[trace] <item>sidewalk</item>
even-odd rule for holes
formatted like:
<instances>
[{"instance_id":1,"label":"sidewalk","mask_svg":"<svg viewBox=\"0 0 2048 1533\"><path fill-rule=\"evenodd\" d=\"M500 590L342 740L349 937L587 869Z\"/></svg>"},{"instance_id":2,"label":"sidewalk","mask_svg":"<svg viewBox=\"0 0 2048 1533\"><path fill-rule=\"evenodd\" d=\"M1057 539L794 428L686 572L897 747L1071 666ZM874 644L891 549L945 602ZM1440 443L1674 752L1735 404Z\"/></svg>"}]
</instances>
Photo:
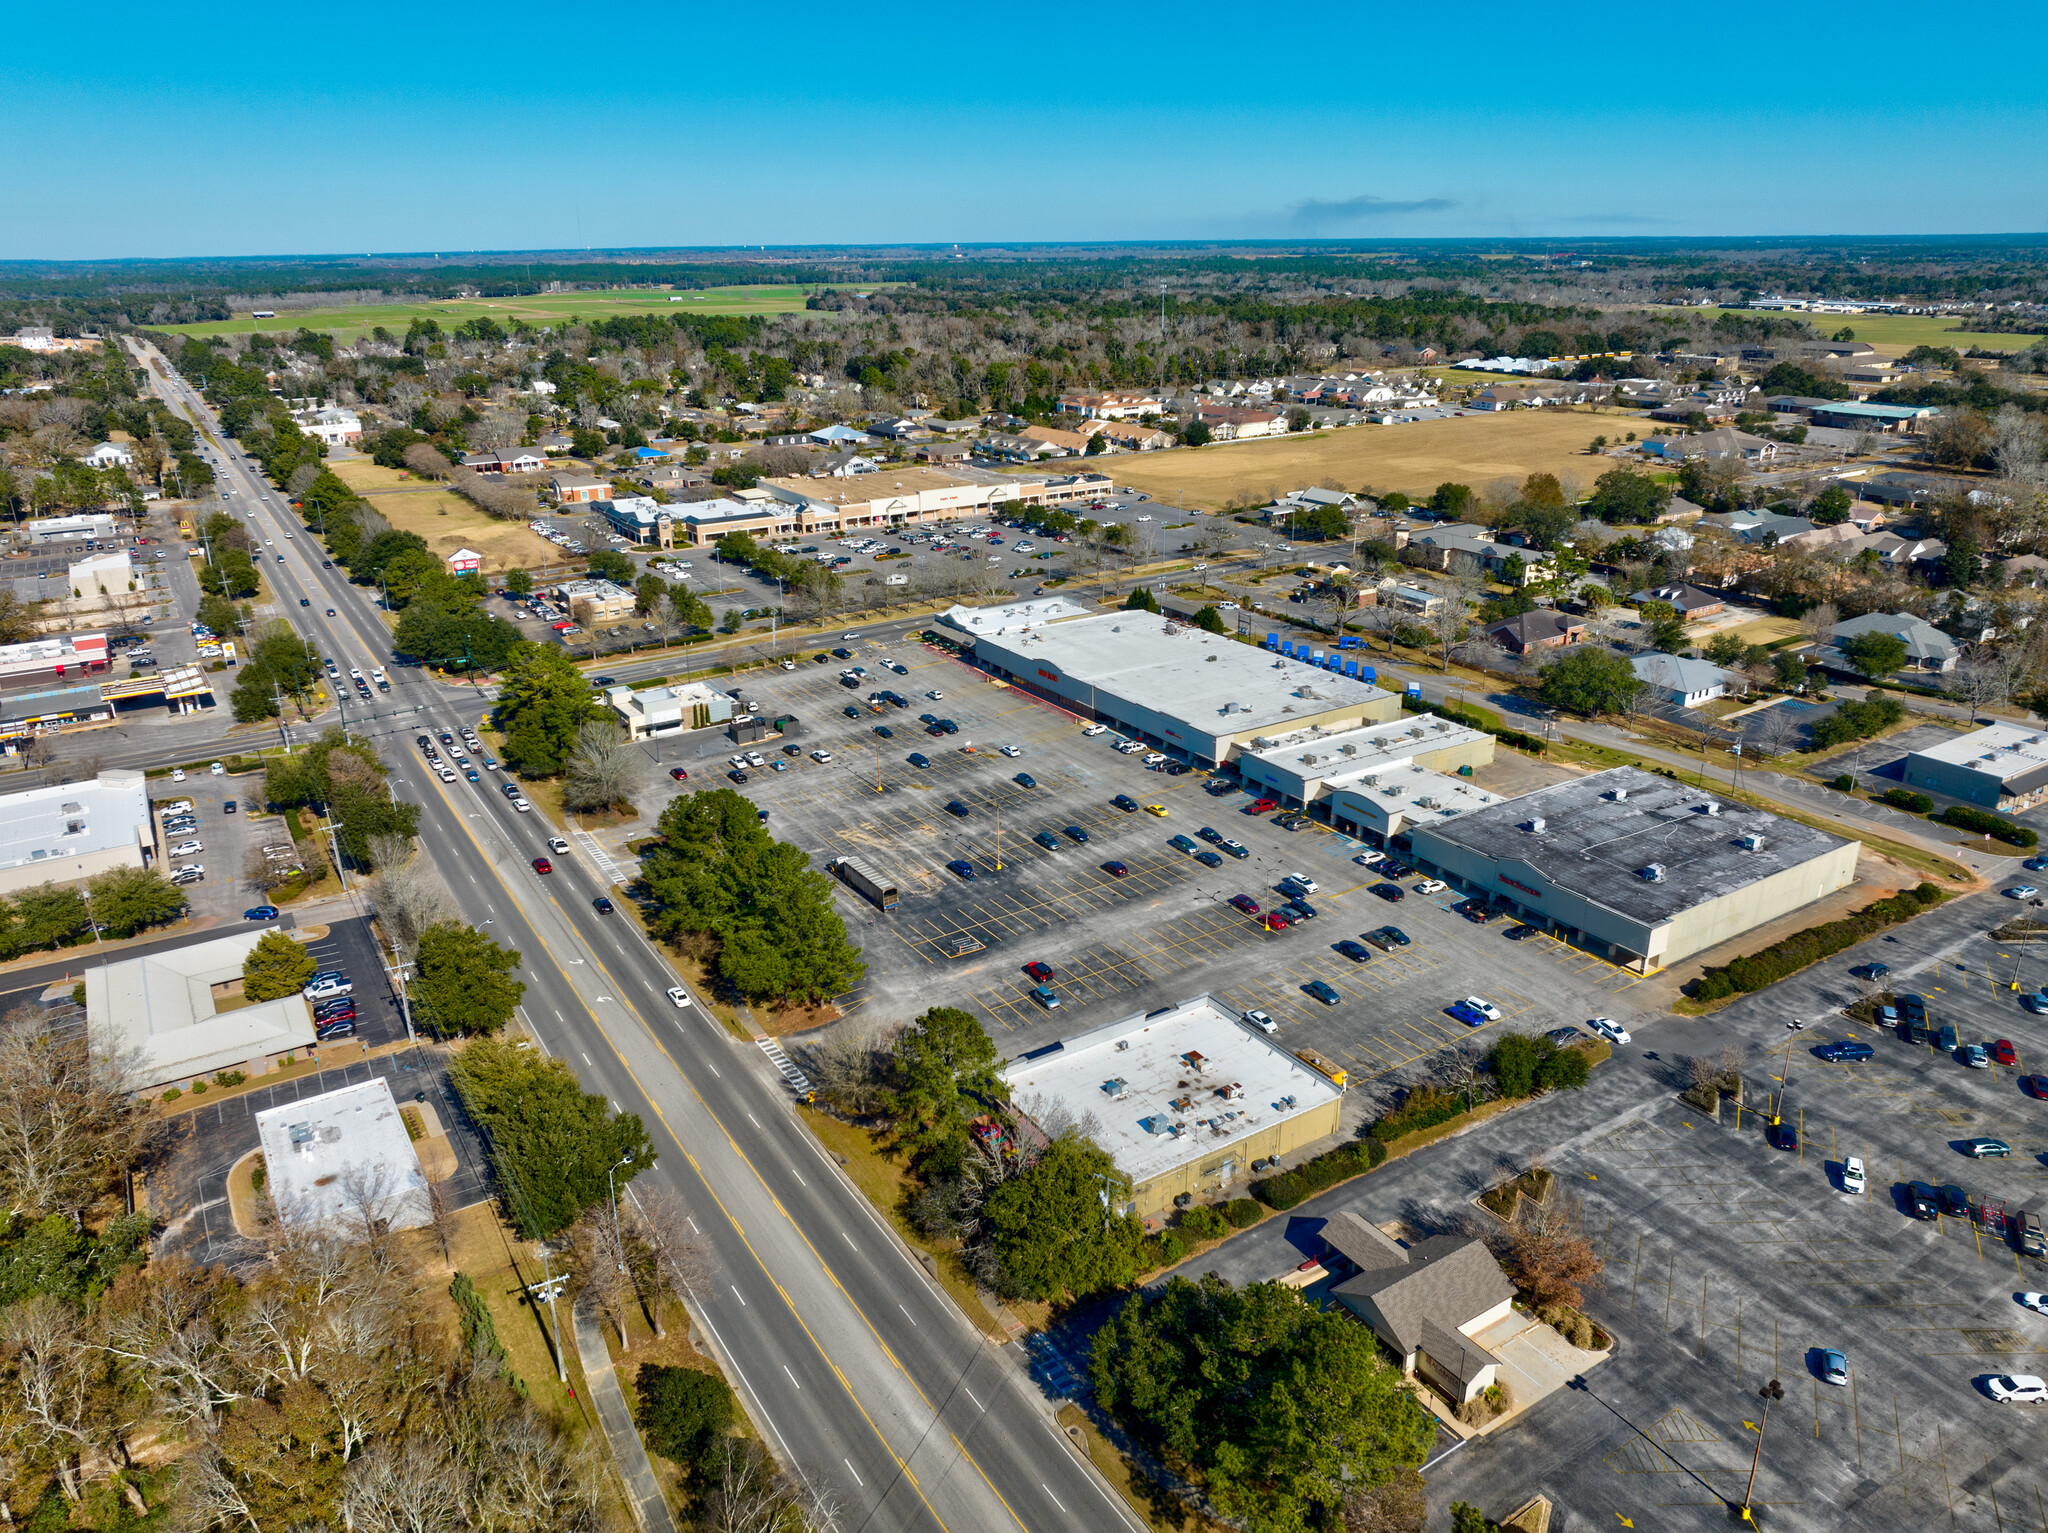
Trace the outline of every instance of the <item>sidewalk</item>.
<instances>
[{"instance_id":1,"label":"sidewalk","mask_svg":"<svg viewBox=\"0 0 2048 1533\"><path fill-rule=\"evenodd\" d=\"M638 1527L645 1533L676 1533L676 1527L612 1366L600 1322L579 1301L572 1309L575 1336L586 1385L625 1485Z\"/></svg>"}]
</instances>

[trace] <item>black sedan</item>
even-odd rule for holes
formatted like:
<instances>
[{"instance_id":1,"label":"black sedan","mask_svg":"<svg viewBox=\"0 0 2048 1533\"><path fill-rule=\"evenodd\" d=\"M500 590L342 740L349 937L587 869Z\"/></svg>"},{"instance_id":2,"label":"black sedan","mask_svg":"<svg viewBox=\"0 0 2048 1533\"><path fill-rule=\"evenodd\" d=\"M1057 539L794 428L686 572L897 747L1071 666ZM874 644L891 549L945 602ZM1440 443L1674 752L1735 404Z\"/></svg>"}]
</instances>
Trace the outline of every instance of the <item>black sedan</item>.
<instances>
[{"instance_id":1,"label":"black sedan","mask_svg":"<svg viewBox=\"0 0 2048 1533\"><path fill-rule=\"evenodd\" d=\"M1397 885L1387 882L1383 882L1372 886L1370 892L1390 903L1399 903L1405 898L1404 891Z\"/></svg>"},{"instance_id":2,"label":"black sedan","mask_svg":"<svg viewBox=\"0 0 2048 1533\"><path fill-rule=\"evenodd\" d=\"M948 802L945 806L947 811L957 817L968 817L971 813L970 808L961 801L956 799Z\"/></svg>"},{"instance_id":3,"label":"black sedan","mask_svg":"<svg viewBox=\"0 0 2048 1533\"><path fill-rule=\"evenodd\" d=\"M882 738L893 738L893 730L887 726L874 726L873 732L878 736Z\"/></svg>"},{"instance_id":4,"label":"black sedan","mask_svg":"<svg viewBox=\"0 0 2048 1533\"><path fill-rule=\"evenodd\" d=\"M1347 939L1334 944L1335 951L1356 963L1369 962L1370 954L1362 944L1354 940Z\"/></svg>"}]
</instances>

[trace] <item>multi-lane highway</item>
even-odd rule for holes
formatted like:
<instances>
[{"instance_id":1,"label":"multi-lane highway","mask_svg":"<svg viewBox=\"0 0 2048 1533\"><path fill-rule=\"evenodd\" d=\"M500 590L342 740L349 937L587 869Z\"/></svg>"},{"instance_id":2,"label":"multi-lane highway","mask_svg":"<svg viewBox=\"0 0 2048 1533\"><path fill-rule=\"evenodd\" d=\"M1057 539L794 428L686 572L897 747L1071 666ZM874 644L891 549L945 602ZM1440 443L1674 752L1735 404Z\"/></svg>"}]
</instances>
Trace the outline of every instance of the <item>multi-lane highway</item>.
<instances>
[{"instance_id":1,"label":"multi-lane highway","mask_svg":"<svg viewBox=\"0 0 2048 1533\"><path fill-rule=\"evenodd\" d=\"M795 1117L786 1085L753 1043L734 1038L698 1005L676 1008L665 993L678 979L629 916L597 914L594 899L615 892L595 844L579 836L547 877L531 868L555 830L537 814L518 814L492 782L444 784L423 769L413 735L480 719L482 695L393 665L386 628L371 602L336 569L323 568L323 549L226 439L199 397L143 347L155 386L213 435L245 516L253 506L266 574L283 607L340 667L391 665L392 692L348 713L348 727L379 742L400 797L421 804L421 840L466 918L522 954L526 1020L539 1043L571 1066L587 1088L644 1117L660 1158L648 1176L671 1185L687 1203L703 1243L706 1276L693 1308L765 1439L789 1467L832 1488L852 1529L1137 1529L1128 1511L1057 1430L1015 1352L981 1338Z\"/></svg>"}]
</instances>

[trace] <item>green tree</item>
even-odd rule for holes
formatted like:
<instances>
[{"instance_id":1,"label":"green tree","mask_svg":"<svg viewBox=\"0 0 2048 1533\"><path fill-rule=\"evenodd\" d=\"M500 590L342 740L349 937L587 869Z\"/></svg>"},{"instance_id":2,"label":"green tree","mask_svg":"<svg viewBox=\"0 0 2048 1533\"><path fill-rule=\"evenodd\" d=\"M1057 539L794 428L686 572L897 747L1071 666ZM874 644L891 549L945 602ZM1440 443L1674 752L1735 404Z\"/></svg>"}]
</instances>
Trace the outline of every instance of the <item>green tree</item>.
<instances>
[{"instance_id":1,"label":"green tree","mask_svg":"<svg viewBox=\"0 0 2048 1533\"><path fill-rule=\"evenodd\" d=\"M1212 430L1206 423L1194 422L1183 428L1180 434L1180 440L1183 446L1197 447L1208 444L1214 439Z\"/></svg>"},{"instance_id":2,"label":"green tree","mask_svg":"<svg viewBox=\"0 0 2048 1533\"><path fill-rule=\"evenodd\" d=\"M667 583L658 575L647 573L639 576L634 583L636 614L643 616L652 615L658 611L666 599Z\"/></svg>"},{"instance_id":3,"label":"green tree","mask_svg":"<svg viewBox=\"0 0 2048 1533\"><path fill-rule=\"evenodd\" d=\"M1541 672L1540 694L1545 705L1588 716L1603 713L1624 713L1632 710L1640 684L1628 659L1603 647L1589 645L1577 647Z\"/></svg>"},{"instance_id":4,"label":"green tree","mask_svg":"<svg viewBox=\"0 0 2048 1533\"><path fill-rule=\"evenodd\" d=\"M1050 1301L1070 1294L1079 1297L1130 1284L1142 1269L1143 1226L1134 1215L1118 1211L1130 1200L1130 1183L1105 1150L1072 1133L1055 1141L1028 1170L999 1185L987 1198L983 1207L994 1253L1015 1293Z\"/></svg>"},{"instance_id":5,"label":"green tree","mask_svg":"<svg viewBox=\"0 0 2048 1533\"><path fill-rule=\"evenodd\" d=\"M1588 1063L1583 1049L1562 1047L1550 1037L1508 1032L1495 1039L1486 1061L1502 1096L1512 1099L1526 1097L1538 1091L1581 1088L1588 1076Z\"/></svg>"},{"instance_id":6,"label":"green tree","mask_svg":"<svg viewBox=\"0 0 2048 1533\"><path fill-rule=\"evenodd\" d=\"M1161 608L1149 588L1144 586L1136 586L1129 594L1123 604L1123 610L1139 610L1154 613L1161 613Z\"/></svg>"},{"instance_id":7,"label":"green tree","mask_svg":"<svg viewBox=\"0 0 2048 1533\"><path fill-rule=\"evenodd\" d=\"M602 458L609 445L602 432L585 428L577 428L572 433L572 451L578 457L591 460Z\"/></svg>"},{"instance_id":8,"label":"green tree","mask_svg":"<svg viewBox=\"0 0 2048 1533\"><path fill-rule=\"evenodd\" d=\"M1001 1056L978 1018L961 1009L942 1006L926 1010L898 1038L895 1047L897 1079L895 1098L898 1131L906 1140L926 1150L958 1139L964 1132L968 1109L962 1093L998 1098L1006 1094L996 1069Z\"/></svg>"},{"instance_id":9,"label":"green tree","mask_svg":"<svg viewBox=\"0 0 2048 1533\"><path fill-rule=\"evenodd\" d=\"M497 1033L511 1018L527 987L514 976L521 960L518 951L503 949L478 929L449 920L428 927L419 938L414 996L418 1018L436 1036Z\"/></svg>"},{"instance_id":10,"label":"green tree","mask_svg":"<svg viewBox=\"0 0 2048 1533\"><path fill-rule=\"evenodd\" d=\"M1713 636L1704 652L1707 659L1720 666L1732 666L1742 662L1747 655L1750 647L1743 639L1731 632L1724 631Z\"/></svg>"},{"instance_id":11,"label":"green tree","mask_svg":"<svg viewBox=\"0 0 2048 1533\"><path fill-rule=\"evenodd\" d=\"M1203 606L1195 615L1193 621L1196 626L1211 633L1226 634L1230 632L1228 625L1217 608L1212 604Z\"/></svg>"},{"instance_id":12,"label":"green tree","mask_svg":"<svg viewBox=\"0 0 2048 1533\"><path fill-rule=\"evenodd\" d=\"M514 596L522 597L530 595L534 588L534 579L531 573L523 568L514 568L507 571L504 577L504 588Z\"/></svg>"},{"instance_id":13,"label":"green tree","mask_svg":"<svg viewBox=\"0 0 2048 1533\"><path fill-rule=\"evenodd\" d=\"M87 881L92 916L110 936L126 938L141 930L176 919L186 909L186 896L155 869L114 868Z\"/></svg>"},{"instance_id":14,"label":"green tree","mask_svg":"<svg viewBox=\"0 0 2048 1533\"><path fill-rule=\"evenodd\" d=\"M1432 494L1427 506L1433 511L1456 519L1462 519L1469 509L1474 498L1474 493L1469 485L1452 482L1439 483Z\"/></svg>"},{"instance_id":15,"label":"green tree","mask_svg":"<svg viewBox=\"0 0 2048 1533\"><path fill-rule=\"evenodd\" d=\"M1344 510L1335 506L1320 506L1295 519L1295 528L1297 535L1328 541L1336 541L1348 538L1350 531L1350 518Z\"/></svg>"},{"instance_id":16,"label":"green tree","mask_svg":"<svg viewBox=\"0 0 2048 1533\"><path fill-rule=\"evenodd\" d=\"M509 1218L526 1239L548 1239L570 1226L582 1211L608 1197L607 1171L625 1159L614 1180L621 1187L654 1162L654 1151L638 1115L612 1112L604 1095L584 1092L565 1062L488 1037L476 1040L451 1058L449 1071L473 1120L484 1133Z\"/></svg>"},{"instance_id":17,"label":"green tree","mask_svg":"<svg viewBox=\"0 0 2048 1533\"><path fill-rule=\"evenodd\" d=\"M1775 653L1771 660L1774 680L1781 689L1792 690L1802 685L1806 680L1808 668L1805 658L1795 650L1789 648Z\"/></svg>"},{"instance_id":18,"label":"green tree","mask_svg":"<svg viewBox=\"0 0 2048 1533\"><path fill-rule=\"evenodd\" d=\"M588 571L592 577L605 579L630 589L635 582L637 566L629 555L614 549L599 549L588 556Z\"/></svg>"},{"instance_id":19,"label":"green tree","mask_svg":"<svg viewBox=\"0 0 2048 1533\"><path fill-rule=\"evenodd\" d=\"M1671 603L1653 600L1639 603L1637 611L1647 627L1649 644L1656 650L1675 655L1689 652L1690 644L1686 621Z\"/></svg>"},{"instance_id":20,"label":"green tree","mask_svg":"<svg viewBox=\"0 0 2048 1533\"><path fill-rule=\"evenodd\" d=\"M1859 673L1873 680L1891 676L1905 665L1908 655L1906 643L1897 635L1880 631L1872 631L1848 638L1840 644L1841 651Z\"/></svg>"},{"instance_id":21,"label":"green tree","mask_svg":"<svg viewBox=\"0 0 2048 1533\"><path fill-rule=\"evenodd\" d=\"M1966 589L1976 583L1982 571L1982 560L1980 547L1976 539L1967 535L1952 538L1943 559L1944 584L1959 590Z\"/></svg>"},{"instance_id":22,"label":"green tree","mask_svg":"<svg viewBox=\"0 0 2048 1533\"><path fill-rule=\"evenodd\" d=\"M1601 475L1587 504L1589 513L1610 524L1652 524L1671 499L1670 487L1626 468L1616 468Z\"/></svg>"},{"instance_id":23,"label":"green tree","mask_svg":"<svg viewBox=\"0 0 2048 1533\"><path fill-rule=\"evenodd\" d=\"M1837 525L1846 521L1853 502L1847 490L1837 484L1820 491L1806 506L1804 516L1819 526Z\"/></svg>"},{"instance_id":24,"label":"green tree","mask_svg":"<svg viewBox=\"0 0 2048 1533\"><path fill-rule=\"evenodd\" d=\"M283 808L311 807L335 824L341 853L350 866L367 871L376 866L371 849L387 838L407 844L417 832L419 805L394 800L386 785L386 769L370 742L332 728L295 756L270 760L266 767L266 801Z\"/></svg>"},{"instance_id":25,"label":"green tree","mask_svg":"<svg viewBox=\"0 0 2048 1533\"><path fill-rule=\"evenodd\" d=\"M1234 1287L1211 1276L1195 1283L1176 1277L1159 1290L1132 1295L1094 1337L1089 1368L1098 1404L1115 1420L1172 1466L1195 1472L1226 1517L1257 1533L1294 1533L1333 1526L1344 1497L1413 1473L1435 1439L1432 1419L1405 1391L1399 1371L1384 1360L1372 1331L1343 1313L1304 1305L1294 1293L1273 1282Z\"/></svg>"},{"instance_id":26,"label":"green tree","mask_svg":"<svg viewBox=\"0 0 2048 1533\"><path fill-rule=\"evenodd\" d=\"M587 680L562 651L528 644L514 655L493 714L504 739L503 759L515 771L529 778L558 775L575 746L577 730L585 723L604 720L606 714Z\"/></svg>"},{"instance_id":27,"label":"green tree","mask_svg":"<svg viewBox=\"0 0 2048 1533\"><path fill-rule=\"evenodd\" d=\"M717 1451L739 1422L736 1398L725 1381L705 1371L653 1364L642 1364L635 1379L636 1419L654 1451L700 1477L715 1471Z\"/></svg>"},{"instance_id":28,"label":"green tree","mask_svg":"<svg viewBox=\"0 0 2048 1533\"><path fill-rule=\"evenodd\" d=\"M244 997L253 1002L269 1001L298 994L312 978L319 967L310 949L282 931L273 929L265 933L246 957L242 968Z\"/></svg>"}]
</instances>

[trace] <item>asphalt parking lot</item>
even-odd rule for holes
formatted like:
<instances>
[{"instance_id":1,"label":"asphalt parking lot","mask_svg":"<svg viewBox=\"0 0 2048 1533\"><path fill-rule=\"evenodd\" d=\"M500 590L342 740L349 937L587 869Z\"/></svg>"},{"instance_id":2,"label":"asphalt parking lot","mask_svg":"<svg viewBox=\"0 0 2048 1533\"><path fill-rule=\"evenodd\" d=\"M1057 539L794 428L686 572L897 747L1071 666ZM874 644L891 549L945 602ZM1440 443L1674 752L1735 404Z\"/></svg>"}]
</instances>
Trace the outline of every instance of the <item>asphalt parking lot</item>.
<instances>
[{"instance_id":1,"label":"asphalt parking lot","mask_svg":"<svg viewBox=\"0 0 2048 1533\"><path fill-rule=\"evenodd\" d=\"M180 867L199 866L205 869L205 879L184 887L190 909L197 915L239 920L244 910L267 901L244 877L249 851L259 846L290 843L290 835L282 819L263 811L261 774L214 777L201 768L179 783L166 777L151 780L149 791L159 826L159 844L165 854L159 866L168 876ZM162 831L162 805L190 799L198 823L195 829L174 832ZM174 848L197 842L197 851L172 855ZM223 807L233 797L238 811L230 816Z\"/></svg>"},{"instance_id":2,"label":"asphalt parking lot","mask_svg":"<svg viewBox=\"0 0 2048 1533\"><path fill-rule=\"evenodd\" d=\"M2021 1010L2010 983L2048 980L2048 954L1993 943L1983 933L2008 913L1996 895L1975 895L1704 1020L1660 1022L1620 1064L1652 1078L1633 1106L1616 1099L1603 1122L1584 1123L1588 1103L1540 1102L1491 1133L1503 1150L1500 1167L1435 1165L1436 1185L1400 1211L1411 1224L1486 1220L1469 1199L1512 1162L1540 1154L1576 1197L1607 1270L1589 1309L1621 1342L1618 1358L1499 1434L1469 1445L1430 1477L1438 1519L1454 1499L1470 1499L1497 1517L1539 1489L1575 1514L1563 1526L1702 1526L1727 1520L1723 1502L1740 1498L1756 1439L1760 1386L1776 1377L1787 1395L1772 1413L1756 1499L1764 1525L1800 1529L2041 1527L2048 1481L2040 1466L2040 1416L1992 1401L1982 1384L1989 1375L2048 1372L2048 1318L2020 1307L2015 1295L2048 1287L2048 1264L2025 1256L1982 1213L2048 1198L2048 1105L2023 1094L2017 1077L2048 1059L2048 1026ZM1933 1023L1953 1022L1962 1041L2008 1038L2019 1047L2019 1065L1972 1071L1947 1054L1847 1020L1838 1008L1872 992L1846 971L1874 959L1894 965L1888 980L1926 995ZM1780 1090L1799 1148L1774 1145L1762 1113L1727 1111L1718 1125L1675 1096L1685 1052L1714 1052L1731 1041L1749 1048L1749 1106ZM1912 1180L1962 1187L1972 1215L1910 1219L1900 1189ZM1826 1064L1813 1051L1848 1036L1876 1047L1868 1064ZM1970 1160L1959 1146L1979 1134L2008 1141L2011 1159ZM1849 1386L1821 1383L1817 1360L1825 1347L1847 1354ZM1842 1190L1841 1167L1850 1154L1865 1161L1869 1187L1860 1197ZM1603 1070L1589 1098L1627 1083ZM1352 1199L1378 1202L1371 1178ZM1580 1129L1558 1139L1558 1119Z\"/></svg>"},{"instance_id":3,"label":"asphalt parking lot","mask_svg":"<svg viewBox=\"0 0 2048 1533\"><path fill-rule=\"evenodd\" d=\"M1212 797L1208 775L1158 773L1113 748L1114 734L1084 737L1080 720L929 650L892 624L843 643L855 657L747 679L741 690L768 714L795 712L801 733L755 747L786 769L751 771L744 792L769 811L776 834L803 847L822 869L836 856L857 856L897 883L902 904L887 916L847 888L840 907L869 964L866 980L839 1002L848 1014L903 1021L939 996L977 1011L1008 1053L1209 989L1239 1008L1260 1007L1275 1016L1285 1045L1316 1048L1366 1080L1475 1035L1442 1008L1475 992L1502 1010L1494 1027L1548 1028L1602 1014L1629 1019L1637 976L1543 936L1512 943L1501 920L1480 928L1452 912L1450 897L1409 893L1395 906L1369 892L1379 878L1351 861L1364 847L1320 827L1292 833L1244 812L1250 798L1234 790ZM1228 903L1242 893L1268 909L1284 900L1278 883L1292 871L1310 875L1317 919L1274 933ZM722 736L655 747L661 765L690 768L690 787L724 786L733 744ZM1208 826L1250 852L1210 869L1168 842ZM1393 923L1412 943L1355 964L1333 946ZM1058 1009L1040 1006L1024 964L1051 964ZM877 716L863 706L867 693L887 687L912 700ZM918 721L922 712L956 721L959 734L933 740ZM874 673L853 691L838 685L838 671L856 663ZM1168 810L1164 818L1114 807L1118 793ZM1314 979L1331 984L1343 999L1327 1007L1304 991ZM879 655L907 665L908 676L884 671ZM976 870L971 882L947 867L958 859ZM955 957L961 938L983 945Z\"/></svg>"}]
</instances>

